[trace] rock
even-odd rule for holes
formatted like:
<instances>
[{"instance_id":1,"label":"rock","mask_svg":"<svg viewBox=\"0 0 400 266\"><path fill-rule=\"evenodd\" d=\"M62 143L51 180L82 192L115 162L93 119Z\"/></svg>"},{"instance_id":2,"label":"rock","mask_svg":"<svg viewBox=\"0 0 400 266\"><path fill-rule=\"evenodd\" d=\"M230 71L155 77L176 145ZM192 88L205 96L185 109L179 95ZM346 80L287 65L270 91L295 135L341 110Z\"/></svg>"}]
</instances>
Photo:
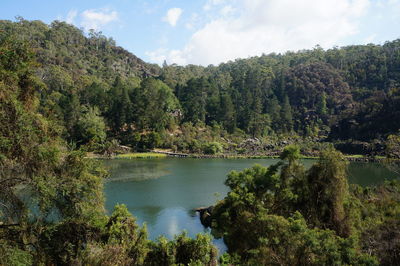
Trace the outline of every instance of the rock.
<instances>
[{"instance_id":1,"label":"rock","mask_svg":"<svg viewBox=\"0 0 400 266\"><path fill-rule=\"evenodd\" d=\"M201 207L194 210L197 212L199 212L200 216L200 220L203 226L207 227L211 227L212 217L212 213L214 206L210 206L208 207Z\"/></svg>"}]
</instances>

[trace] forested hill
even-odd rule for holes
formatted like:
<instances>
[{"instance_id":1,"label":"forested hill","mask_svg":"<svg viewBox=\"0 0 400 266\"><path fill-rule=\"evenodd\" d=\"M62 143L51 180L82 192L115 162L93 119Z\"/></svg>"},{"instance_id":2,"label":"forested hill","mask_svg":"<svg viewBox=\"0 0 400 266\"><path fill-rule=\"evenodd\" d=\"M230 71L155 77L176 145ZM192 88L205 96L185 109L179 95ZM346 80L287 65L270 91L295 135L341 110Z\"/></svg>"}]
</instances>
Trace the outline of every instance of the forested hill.
<instances>
[{"instance_id":1,"label":"forested hill","mask_svg":"<svg viewBox=\"0 0 400 266\"><path fill-rule=\"evenodd\" d=\"M124 78L152 76L156 74L158 67L146 63L142 60L124 49L116 45L114 40L103 35L99 32L91 31L86 37L82 30L64 22L55 21L49 25L37 20L30 21L21 18L15 23L10 21L0 20L0 31L12 33L19 38L28 42L34 50L37 55L37 60L41 65L38 71L39 76L46 81L57 75L64 75L68 78L77 79L86 75L92 75L107 81L114 80L116 76L120 76Z\"/></svg>"},{"instance_id":2,"label":"forested hill","mask_svg":"<svg viewBox=\"0 0 400 266\"><path fill-rule=\"evenodd\" d=\"M26 40L33 49L39 64L35 73L45 84L47 89L42 91L40 109L43 114L59 122L64 138L79 145L90 144L90 149L98 149L115 139L138 150L159 147L192 152L238 151L242 149L240 143L250 136L266 142L271 139L290 138L299 136L315 140L344 141L382 142L391 134L398 134L400 127L400 40L388 42L383 45L368 44L324 50L318 46L311 50L264 55L206 67L190 65L184 67L165 63L161 67L146 63L122 48L115 45L115 41L93 31L86 36L80 29L66 23L56 21L49 25L40 22L20 19L16 22L0 21L0 35Z\"/></svg>"},{"instance_id":3,"label":"forested hill","mask_svg":"<svg viewBox=\"0 0 400 266\"><path fill-rule=\"evenodd\" d=\"M272 54L229 62L215 67L208 67L200 71L193 67L163 66L162 78L170 87L174 88L186 114L186 119L190 121L197 119L207 122L218 121L228 128L237 126L250 134L258 136L263 134L295 132L306 136L330 133L331 139L350 139L369 140L382 137L389 133L398 131L400 124L399 84L400 80L400 39L380 46L371 44L330 49L326 51L318 47L312 50L306 50L282 54Z\"/></svg>"},{"instance_id":4,"label":"forested hill","mask_svg":"<svg viewBox=\"0 0 400 266\"><path fill-rule=\"evenodd\" d=\"M182 233L169 240L161 235L154 241L148 239L146 226L140 226L125 205L117 205L109 215L105 214L104 179L107 174L100 160L89 159L87 151L111 151L117 140L139 149L147 149L154 146L212 153L234 149L240 153L242 138L254 134L263 141L299 134L318 134L316 129L303 133L298 120L306 113L310 118L303 123L330 131L330 124L358 113L360 106L374 106L387 120L399 107L392 104L393 112L389 112L389 104L398 101L398 92L391 87L357 87L349 83L342 72L323 60L279 66L280 62L294 56L305 56L308 52L278 56L274 64L272 55L209 68L165 66L156 78L129 73L110 72L115 78L104 72L85 73L91 69L68 68L61 64L42 63L50 58L42 56L51 50L37 47L40 40L30 42L22 41L30 32L17 30L25 21L15 23L3 22L9 29L0 31L0 265L217 265L218 253L210 235L198 234L195 239ZM221 200L201 214L202 222L208 221L215 236L223 237L228 251L220 256L220 265L377 265L398 265L400 245L400 184L396 179L377 187L361 187L347 182L347 162L343 155L331 148L321 149L320 158L311 168L302 164L300 146L288 145L280 155L280 160L267 168L258 165L240 172L232 171L225 182L230 192ZM400 136L388 136L388 145L392 152L386 161L388 167L399 173L398 160L400 148ZM96 52L96 44L88 44L86 48L76 48L92 52L81 63L88 65L87 60L113 54ZM383 120L376 132L386 132L384 126L399 123L394 121ZM367 100L375 95L383 95L381 102ZM62 48L54 49L55 58L61 58Z\"/></svg>"}]
</instances>

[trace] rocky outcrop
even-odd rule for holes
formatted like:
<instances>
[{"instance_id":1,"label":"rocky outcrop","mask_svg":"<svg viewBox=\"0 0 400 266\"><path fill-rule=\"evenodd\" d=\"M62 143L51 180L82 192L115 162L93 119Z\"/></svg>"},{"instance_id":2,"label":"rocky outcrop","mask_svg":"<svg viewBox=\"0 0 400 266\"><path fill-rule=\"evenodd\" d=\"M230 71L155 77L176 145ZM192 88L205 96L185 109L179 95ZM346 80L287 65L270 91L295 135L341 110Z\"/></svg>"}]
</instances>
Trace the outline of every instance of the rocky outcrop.
<instances>
[{"instance_id":1,"label":"rocky outcrop","mask_svg":"<svg viewBox=\"0 0 400 266\"><path fill-rule=\"evenodd\" d=\"M200 216L200 220L203 226L207 227L211 227L212 215L212 213L214 206L210 206L208 207L201 207L194 210L197 212L199 212Z\"/></svg>"},{"instance_id":2,"label":"rocky outcrop","mask_svg":"<svg viewBox=\"0 0 400 266\"><path fill-rule=\"evenodd\" d=\"M334 147L338 150L345 154L360 154L369 156L384 155L385 147L384 143L378 140L375 140L370 142L366 142L351 140L347 140L349 141L338 142L334 143Z\"/></svg>"}]
</instances>

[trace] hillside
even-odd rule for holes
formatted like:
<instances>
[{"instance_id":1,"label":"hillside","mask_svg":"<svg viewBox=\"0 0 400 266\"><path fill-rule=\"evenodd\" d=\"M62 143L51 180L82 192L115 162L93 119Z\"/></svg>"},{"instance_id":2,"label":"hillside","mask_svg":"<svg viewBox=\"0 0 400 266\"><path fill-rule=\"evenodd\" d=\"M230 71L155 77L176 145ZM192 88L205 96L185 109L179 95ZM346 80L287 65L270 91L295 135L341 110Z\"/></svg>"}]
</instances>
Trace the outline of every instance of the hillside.
<instances>
[{"instance_id":1,"label":"hillside","mask_svg":"<svg viewBox=\"0 0 400 266\"><path fill-rule=\"evenodd\" d=\"M50 78L48 74L55 65L60 68L73 78L88 75L92 75L108 81L114 80L117 75L125 78L134 77L143 77L156 75L158 67L146 63L142 60L121 47L117 46L114 40L103 35L99 32L92 31L86 36L82 30L64 22L55 21L49 25L37 20L30 21L20 18L18 22L13 22L5 20L0 20L0 31L15 34L19 38L28 42L34 50L37 56L37 61L42 65L37 72L45 82Z\"/></svg>"},{"instance_id":2,"label":"hillside","mask_svg":"<svg viewBox=\"0 0 400 266\"><path fill-rule=\"evenodd\" d=\"M383 153L378 147L387 148L385 164L393 173L400 174L400 159L399 110L400 106L399 75L400 60L399 41L389 42L382 46L373 45L349 47L325 51L320 48L281 55L271 54L208 67L166 65L161 68L145 63L94 31L87 38L77 29L64 23L56 22L49 26L37 21L30 22L21 19L17 22L0 21L0 265L336 265L397 265L400 258L400 180L386 180L383 184L367 187L349 183L350 171L346 157L332 147L330 142L348 149L355 145L368 146L360 152ZM181 169L175 160L162 160L159 165L153 160L144 160L147 165L121 160L121 165L107 165L117 173L106 180L108 174L103 161L90 158L88 152L111 154L118 152L122 143L138 151L160 148L203 154L245 154L275 152L280 157L269 161L269 167L258 165L239 171L230 171L224 183L229 189L223 190L213 185L222 181L217 177L225 169L221 160L206 160L199 167L183 159ZM186 232L178 233L182 225L188 228L195 217L211 229L212 236L223 240L227 248L220 256L211 236L200 226L194 239ZM176 234L172 240L161 235L154 240L149 239L146 221L160 228L160 233ZM195 205L214 200L211 194L217 189L214 206L197 209L199 217L192 212ZM305 163L301 154L310 151L319 152L319 159ZM361 180L377 168L362 164ZM142 216L135 219L126 206ZM110 203L121 201L108 213ZM386 176L378 170L378 179L383 180ZM243 168L246 164L233 164L235 169ZM122 158L135 158L135 154L125 154ZM190 218L183 223L183 214ZM160 220L168 221L161 227ZM286 145L295 142L301 145Z\"/></svg>"},{"instance_id":3,"label":"hillside","mask_svg":"<svg viewBox=\"0 0 400 266\"><path fill-rule=\"evenodd\" d=\"M165 64L161 67L147 63L115 44L114 40L92 30L87 36L79 29L66 23L55 21L50 26L41 22L20 19L16 22L0 21L0 32L28 42L33 49L39 64L35 73L46 85L47 89L41 93L41 112L59 122L65 139L81 145L90 143L93 150L104 146L107 140L117 139L121 143L139 150L146 150L155 146L188 152L205 152L212 143L221 143L217 150L235 152L243 150L243 141L250 136L260 142L262 151L274 146L282 139L307 139L313 142L329 141L337 143L337 147L346 147L348 153L381 153L387 136L398 133L400 122L400 39L381 45L360 45L324 50L318 46L311 50L264 55L206 67L191 65L181 66Z\"/></svg>"}]
</instances>

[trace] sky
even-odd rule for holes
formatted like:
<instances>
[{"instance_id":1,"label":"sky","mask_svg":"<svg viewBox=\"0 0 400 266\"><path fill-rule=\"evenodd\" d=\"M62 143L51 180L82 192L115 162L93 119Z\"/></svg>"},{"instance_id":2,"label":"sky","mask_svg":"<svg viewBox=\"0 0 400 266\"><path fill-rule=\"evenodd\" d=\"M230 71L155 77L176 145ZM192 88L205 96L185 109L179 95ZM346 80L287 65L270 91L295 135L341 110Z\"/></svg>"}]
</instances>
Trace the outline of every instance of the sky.
<instances>
[{"instance_id":1,"label":"sky","mask_svg":"<svg viewBox=\"0 0 400 266\"><path fill-rule=\"evenodd\" d=\"M325 49L340 46L371 43L380 44L400 38L400 0L115 0L111 1L96 0L0 0L0 19L15 20L16 15L28 20L39 20L49 23L55 20L65 21L83 29L86 33L90 29L94 29L115 40L121 46L147 62L162 64L165 59L168 64L176 63L180 65L197 64L205 66L263 54L310 49L318 45Z\"/></svg>"}]
</instances>

